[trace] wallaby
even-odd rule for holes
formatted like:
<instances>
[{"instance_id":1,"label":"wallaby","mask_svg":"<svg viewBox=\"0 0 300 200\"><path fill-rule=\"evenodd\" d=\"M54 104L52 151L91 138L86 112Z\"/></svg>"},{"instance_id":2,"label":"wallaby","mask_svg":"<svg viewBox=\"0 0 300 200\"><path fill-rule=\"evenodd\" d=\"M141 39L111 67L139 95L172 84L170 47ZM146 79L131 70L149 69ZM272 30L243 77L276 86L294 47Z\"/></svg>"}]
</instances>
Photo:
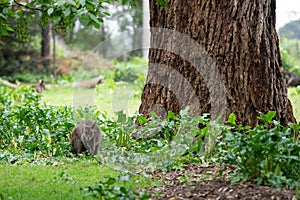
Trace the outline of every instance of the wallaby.
<instances>
[{"instance_id":1,"label":"wallaby","mask_svg":"<svg viewBox=\"0 0 300 200\"><path fill-rule=\"evenodd\" d=\"M91 155L96 155L98 152L101 140L101 132L99 127L91 120L85 120L79 124L72 130L71 137L71 145L73 150L77 155L87 150Z\"/></svg>"},{"instance_id":2,"label":"wallaby","mask_svg":"<svg viewBox=\"0 0 300 200\"><path fill-rule=\"evenodd\" d=\"M39 85L34 85L31 87L35 88L38 93L42 93L44 89L45 91L46 88L43 80L40 80L39 83Z\"/></svg>"}]
</instances>

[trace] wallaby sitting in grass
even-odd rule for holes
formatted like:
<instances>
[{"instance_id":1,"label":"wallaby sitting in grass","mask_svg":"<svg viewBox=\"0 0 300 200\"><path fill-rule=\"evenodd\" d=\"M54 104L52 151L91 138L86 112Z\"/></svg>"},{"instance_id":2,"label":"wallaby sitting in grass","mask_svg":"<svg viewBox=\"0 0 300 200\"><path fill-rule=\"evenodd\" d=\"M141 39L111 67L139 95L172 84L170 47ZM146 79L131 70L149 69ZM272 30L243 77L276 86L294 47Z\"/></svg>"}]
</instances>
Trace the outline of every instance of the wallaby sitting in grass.
<instances>
[{"instance_id":1,"label":"wallaby sitting in grass","mask_svg":"<svg viewBox=\"0 0 300 200\"><path fill-rule=\"evenodd\" d=\"M34 85L31 87L35 88L38 93L42 93L46 88L43 80L40 80L39 83L39 85Z\"/></svg>"},{"instance_id":2,"label":"wallaby sitting in grass","mask_svg":"<svg viewBox=\"0 0 300 200\"><path fill-rule=\"evenodd\" d=\"M84 121L77 125L73 130L71 134L71 145L73 150L77 155L87 150L91 155L96 155L98 152L102 135L101 134L100 128L94 122L90 120L84 120Z\"/></svg>"}]
</instances>

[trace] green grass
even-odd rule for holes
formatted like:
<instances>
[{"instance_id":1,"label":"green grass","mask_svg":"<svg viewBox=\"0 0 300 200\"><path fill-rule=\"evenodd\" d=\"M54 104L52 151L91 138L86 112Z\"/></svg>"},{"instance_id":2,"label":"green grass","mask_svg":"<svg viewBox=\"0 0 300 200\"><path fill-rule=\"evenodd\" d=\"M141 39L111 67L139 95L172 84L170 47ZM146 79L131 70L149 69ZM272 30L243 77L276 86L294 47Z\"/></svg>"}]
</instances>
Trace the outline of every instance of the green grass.
<instances>
[{"instance_id":1,"label":"green grass","mask_svg":"<svg viewBox=\"0 0 300 200\"><path fill-rule=\"evenodd\" d=\"M141 102L141 91L137 91L136 87L132 84L128 83L122 83L118 84L114 83L106 83L100 85L96 88L92 89L67 87L63 86L58 86L54 88L50 88L44 91L42 95L42 100L46 103L52 105L74 105L74 106L90 104L91 105L96 105L100 111L105 112L112 116L118 111L123 110L125 114L131 115L137 112L138 109ZM109 84L114 84L110 86Z\"/></svg>"},{"instance_id":2,"label":"green grass","mask_svg":"<svg viewBox=\"0 0 300 200\"><path fill-rule=\"evenodd\" d=\"M49 89L44 91L42 95L42 99L47 103L53 105L75 105L79 105L82 103L89 103L98 107L101 111L106 112L111 115L117 111L124 110L125 113L131 115L135 113L138 109L141 102L141 91L137 91L137 94L135 94L136 89L133 84L126 83L117 85L112 85L115 83L106 83L98 86L97 89L75 89L75 91L73 87L65 87L63 86ZM300 121L300 94L296 93L296 88L289 88L288 94L293 106L295 116L298 122ZM77 96L82 93L81 97Z\"/></svg>"},{"instance_id":3,"label":"green grass","mask_svg":"<svg viewBox=\"0 0 300 200\"><path fill-rule=\"evenodd\" d=\"M5 199L11 198L14 199L49 199L50 196L53 199L82 199L84 194L80 191L80 187L91 185L104 178L102 175L113 175L113 171L110 171L105 168L89 164L81 163L79 164L72 164L56 166L0 166L1 175L0 188L0 195Z\"/></svg>"},{"instance_id":4,"label":"green grass","mask_svg":"<svg viewBox=\"0 0 300 200\"><path fill-rule=\"evenodd\" d=\"M288 93L289 98L293 106L294 116L295 116L298 123L300 122L300 94L298 91L297 93L297 88L289 88Z\"/></svg>"},{"instance_id":5,"label":"green grass","mask_svg":"<svg viewBox=\"0 0 300 200\"><path fill-rule=\"evenodd\" d=\"M90 199L92 198L85 197L83 191L80 190L81 187L93 186L109 177L117 177L118 172L106 166L98 166L95 162L87 161L80 161L80 162L54 166L34 166L36 165L28 166L24 165L20 166L12 166L0 165L0 199L20 199L24 200L28 199L32 200L37 199L41 200L46 199ZM131 178L129 182L126 182L126 188L141 188L159 183L156 181L151 181L143 176L136 176Z\"/></svg>"}]
</instances>

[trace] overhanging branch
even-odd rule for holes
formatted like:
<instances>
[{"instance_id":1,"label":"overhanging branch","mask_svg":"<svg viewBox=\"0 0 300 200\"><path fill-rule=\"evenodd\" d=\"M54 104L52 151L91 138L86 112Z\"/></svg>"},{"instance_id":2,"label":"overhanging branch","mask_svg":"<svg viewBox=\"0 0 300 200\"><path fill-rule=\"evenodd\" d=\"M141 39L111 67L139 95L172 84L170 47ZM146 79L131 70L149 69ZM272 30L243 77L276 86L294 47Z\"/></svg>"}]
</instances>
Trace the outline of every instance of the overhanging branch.
<instances>
[{"instance_id":1,"label":"overhanging branch","mask_svg":"<svg viewBox=\"0 0 300 200\"><path fill-rule=\"evenodd\" d=\"M39 8L29 6L25 4L23 4L19 2L16 0L14 0L14 3L19 6L23 7L30 10L33 10L42 12L43 10Z\"/></svg>"}]
</instances>

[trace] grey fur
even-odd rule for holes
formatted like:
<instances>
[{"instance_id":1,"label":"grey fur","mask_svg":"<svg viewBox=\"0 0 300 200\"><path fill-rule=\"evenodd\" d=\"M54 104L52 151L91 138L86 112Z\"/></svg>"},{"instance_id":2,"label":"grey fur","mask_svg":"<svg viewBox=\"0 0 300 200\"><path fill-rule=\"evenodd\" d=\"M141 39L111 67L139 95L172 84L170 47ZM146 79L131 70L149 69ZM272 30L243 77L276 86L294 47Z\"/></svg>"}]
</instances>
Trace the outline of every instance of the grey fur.
<instances>
[{"instance_id":1,"label":"grey fur","mask_svg":"<svg viewBox=\"0 0 300 200\"><path fill-rule=\"evenodd\" d=\"M102 135L99 127L91 120L84 120L84 121L77 125L73 130L71 136L71 145L73 150L77 155L87 150L91 155L96 155L98 152L101 140Z\"/></svg>"}]
</instances>

